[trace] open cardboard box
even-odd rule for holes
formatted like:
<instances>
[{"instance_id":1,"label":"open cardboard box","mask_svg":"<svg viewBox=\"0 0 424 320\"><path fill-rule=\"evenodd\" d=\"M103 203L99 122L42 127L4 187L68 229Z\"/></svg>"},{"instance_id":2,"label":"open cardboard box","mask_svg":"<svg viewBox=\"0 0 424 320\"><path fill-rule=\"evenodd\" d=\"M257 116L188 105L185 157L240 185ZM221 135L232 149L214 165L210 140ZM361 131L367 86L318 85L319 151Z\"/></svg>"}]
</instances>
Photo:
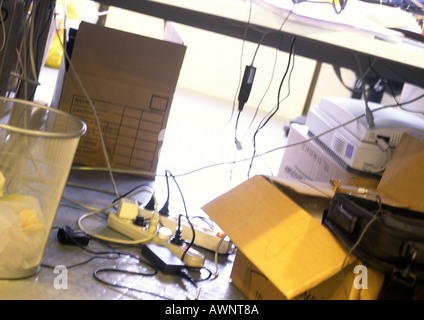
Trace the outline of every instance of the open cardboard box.
<instances>
[{"instance_id":1,"label":"open cardboard box","mask_svg":"<svg viewBox=\"0 0 424 320\"><path fill-rule=\"evenodd\" d=\"M328 208L335 191L348 192L367 191L362 195L372 197L379 194L383 203L400 206L424 213L424 207L421 194L423 189L424 179L424 141L404 133L376 189L368 189L356 184L357 181L349 180L354 186L346 184L336 188L330 181L311 181L307 179L295 180L280 176L276 177L255 176L205 205L203 209L237 245L238 249L231 276L233 283L250 299L377 299L385 279L384 275L365 266L353 256L347 254L345 247L321 223L322 213ZM416 296L424 295L423 287L421 284L415 292ZM363 280L367 280L365 288Z\"/></svg>"},{"instance_id":2,"label":"open cardboard box","mask_svg":"<svg viewBox=\"0 0 424 320\"><path fill-rule=\"evenodd\" d=\"M322 211L328 208L333 194L333 188L329 183L319 182L312 184L305 182L257 175L205 205L203 209L236 244L238 249L231 277L234 284L250 299L347 299L376 299L385 277L373 270L367 269L367 289L356 284L364 274L354 272L356 266L362 266L361 262L350 256L344 261L347 256L347 252L343 245L321 224ZM345 268L341 275L342 264ZM346 293L343 285L346 284Z\"/></svg>"}]
</instances>

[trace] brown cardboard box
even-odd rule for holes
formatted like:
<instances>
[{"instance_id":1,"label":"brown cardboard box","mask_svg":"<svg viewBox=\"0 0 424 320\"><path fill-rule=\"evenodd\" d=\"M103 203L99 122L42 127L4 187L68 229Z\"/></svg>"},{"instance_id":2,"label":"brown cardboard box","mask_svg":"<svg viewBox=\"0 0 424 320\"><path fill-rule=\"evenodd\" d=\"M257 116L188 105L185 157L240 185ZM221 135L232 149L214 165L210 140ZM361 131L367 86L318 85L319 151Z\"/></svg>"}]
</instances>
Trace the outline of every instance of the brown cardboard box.
<instances>
[{"instance_id":1,"label":"brown cardboard box","mask_svg":"<svg viewBox=\"0 0 424 320\"><path fill-rule=\"evenodd\" d=\"M376 191L396 201L401 205L415 211L424 212L424 203L422 200L422 194L424 186L424 141L405 133L402 137L380 181Z\"/></svg>"},{"instance_id":2,"label":"brown cardboard box","mask_svg":"<svg viewBox=\"0 0 424 320\"><path fill-rule=\"evenodd\" d=\"M356 278L358 283L362 276L361 272L354 269L357 265L359 267L364 266L359 261L344 268L343 273L338 272L315 287L306 290L293 298L293 300L343 300L347 299L364 300L371 300L377 298L384 280L383 275L371 269L367 269L367 290L362 289L357 291L352 285ZM231 275L232 283L250 300L285 300L288 298L282 293L255 267L253 263L248 260L239 249L236 255ZM342 276L346 285L348 297L346 297L342 281Z\"/></svg>"},{"instance_id":3,"label":"brown cardboard box","mask_svg":"<svg viewBox=\"0 0 424 320\"><path fill-rule=\"evenodd\" d=\"M73 163L80 165L106 167L106 162L94 113L89 100L94 104L112 168L143 170L155 173L162 141L161 136L165 130L175 89L185 54L186 47L183 45L151 38L83 22L79 28L72 53L71 61L90 99L87 98L71 68L66 73L60 100L59 108L77 116L86 122L88 129L86 134L81 140Z\"/></svg>"},{"instance_id":4,"label":"brown cardboard box","mask_svg":"<svg viewBox=\"0 0 424 320\"><path fill-rule=\"evenodd\" d=\"M339 182L344 185L373 189L377 187L379 181L379 177L350 171L341 165L326 152L313 140L307 142L289 147L285 149L283 155L278 174L278 177L309 181L319 181L328 182L332 179ZM292 124L287 139L287 145L291 145L311 138L308 135L308 129L305 125Z\"/></svg>"},{"instance_id":5,"label":"brown cardboard box","mask_svg":"<svg viewBox=\"0 0 424 320\"><path fill-rule=\"evenodd\" d=\"M341 274L342 265L348 296L352 299L376 299L385 276L366 268L366 278L368 286L356 285L364 274L351 272L358 266L363 265L350 255L344 264L347 253L345 247L319 222L323 211L327 208L333 195L331 186L327 183L317 183L312 187L299 181L285 184L284 180L261 176L255 176L205 205L203 209L233 241L238 249L232 273L232 281L245 295L251 299L346 299Z\"/></svg>"}]
</instances>

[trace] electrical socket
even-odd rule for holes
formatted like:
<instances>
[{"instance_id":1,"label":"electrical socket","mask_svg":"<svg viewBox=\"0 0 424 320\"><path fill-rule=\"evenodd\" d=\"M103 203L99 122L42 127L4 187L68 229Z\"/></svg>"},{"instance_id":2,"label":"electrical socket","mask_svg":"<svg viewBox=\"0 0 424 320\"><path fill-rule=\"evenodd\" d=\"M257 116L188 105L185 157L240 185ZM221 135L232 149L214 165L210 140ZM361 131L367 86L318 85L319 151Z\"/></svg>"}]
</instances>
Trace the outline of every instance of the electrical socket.
<instances>
[{"instance_id":1,"label":"electrical socket","mask_svg":"<svg viewBox=\"0 0 424 320\"><path fill-rule=\"evenodd\" d=\"M194 245L216 252L218 247L218 254L225 254L229 253L232 249L233 245L229 238L225 236L222 232L218 232L208 228L192 223L195 230L195 238ZM175 234L176 227L178 226L178 216L167 216L159 215L159 221L160 225L169 229ZM182 239L187 241L191 241L192 237L192 230L185 217L183 216L181 219L182 235ZM152 213L151 211L144 209L139 209L139 216L146 218L151 217ZM223 236L225 238L222 240Z\"/></svg>"},{"instance_id":2,"label":"electrical socket","mask_svg":"<svg viewBox=\"0 0 424 320\"><path fill-rule=\"evenodd\" d=\"M107 223L110 228L124 235L133 240L139 240L141 241L152 237L152 232L146 227L134 224L132 220L119 218L116 213L111 213L108 218ZM174 255L181 259L187 247L186 243L180 246L169 243L169 237L158 236L160 233L149 242L167 247ZM205 258L203 254L193 248L191 248L185 253L183 262L188 266L193 267L203 267L204 265ZM149 217L152 217L151 211ZM169 229L169 235L172 233Z\"/></svg>"}]
</instances>

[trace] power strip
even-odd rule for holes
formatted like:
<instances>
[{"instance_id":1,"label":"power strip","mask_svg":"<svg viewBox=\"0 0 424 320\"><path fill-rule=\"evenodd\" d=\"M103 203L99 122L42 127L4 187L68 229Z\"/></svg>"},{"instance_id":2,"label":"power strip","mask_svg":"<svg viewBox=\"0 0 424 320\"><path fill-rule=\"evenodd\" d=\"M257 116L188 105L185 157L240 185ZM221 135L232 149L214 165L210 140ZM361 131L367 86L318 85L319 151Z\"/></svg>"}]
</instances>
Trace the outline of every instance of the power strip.
<instances>
[{"instance_id":1,"label":"power strip","mask_svg":"<svg viewBox=\"0 0 424 320\"><path fill-rule=\"evenodd\" d=\"M155 232L156 234L156 228L153 230L149 230L149 228L145 226L134 224L133 220L121 218L120 219L116 213L110 213L107 220L107 225L112 229L124 235L133 240L142 241L146 240L152 237Z\"/></svg>"},{"instance_id":2,"label":"power strip","mask_svg":"<svg viewBox=\"0 0 424 320\"><path fill-rule=\"evenodd\" d=\"M135 224L132 219L119 218L118 214L112 213L108 215L107 223L108 227L124 235L133 240L141 240L148 239L152 234L148 227ZM154 238L150 242L164 246L171 250L172 253L181 259L187 247L186 245L179 246L168 242L168 239L172 233L169 229L169 237L160 236L161 232ZM204 267L205 256L191 247L184 256L183 262L188 266L193 267ZM149 219L152 215L150 211Z\"/></svg>"},{"instance_id":3,"label":"power strip","mask_svg":"<svg viewBox=\"0 0 424 320\"><path fill-rule=\"evenodd\" d=\"M230 252L232 248L232 243L228 237L224 234L202 226L192 223L195 230L195 239L194 244L202 248L210 250L214 252L218 251L219 254L226 254ZM175 234L175 231L178 225L178 217L172 216L167 216L159 215L159 221L160 225L169 229ZM192 230L190 226L185 217L181 217L182 239L190 242L193 236ZM138 215L146 219L152 216L152 212L148 210L144 209L140 209Z\"/></svg>"}]
</instances>

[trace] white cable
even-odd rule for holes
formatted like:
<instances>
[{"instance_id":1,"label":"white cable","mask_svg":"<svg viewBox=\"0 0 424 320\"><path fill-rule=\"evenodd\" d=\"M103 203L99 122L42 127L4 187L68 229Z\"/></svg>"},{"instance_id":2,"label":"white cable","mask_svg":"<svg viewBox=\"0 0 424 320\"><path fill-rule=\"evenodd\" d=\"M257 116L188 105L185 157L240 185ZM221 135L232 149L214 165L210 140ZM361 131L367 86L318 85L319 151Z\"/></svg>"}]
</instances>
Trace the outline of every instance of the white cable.
<instances>
[{"instance_id":1,"label":"white cable","mask_svg":"<svg viewBox=\"0 0 424 320\"><path fill-rule=\"evenodd\" d=\"M225 234L220 240L215 250L214 260L215 264L215 273L213 275L215 280L219 275L219 268L218 261L219 249L224 240L227 236Z\"/></svg>"},{"instance_id":2,"label":"white cable","mask_svg":"<svg viewBox=\"0 0 424 320\"><path fill-rule=\"evenodd\" d=\"M255 157L260 157L277 151L296 146L313 141L329 133L345 126L360 119L365 116L365 113L363 114L335 127L314 136L295 143L283 145L279 147L273 148L260 154L255 155ZM235 163L240 163L251 160L251 157L247 158L241 159L240 160L223 162L215 163L197 168L189 171L173 175L176 177L180 177L188 175L207 169L219 166L228 165L232 165ZM164 175L158 174L152 172L148 172L141 170L113 169L111 169L115 172L131 174L148 174L154 177L164 177ZM106 171L110 169L100 167L80 166L74 166L73 169L75 170L90 171ZM376 109L372 110L373 113L379 111L383 109L396 107L399 105L385 105L387 106L382 106ZM419 98L424 98L424 95L421 96L410 101L401 104L404 105L415 101Z\"/></svg>"},{"instance_id":3,"label":"white cable","mask_svg":"<svg viewBox=\"0 0 424 320\"><path fill-rule=\"evenodd\" d=\"M365 226L355 243L352 246L347 253L342 263L340 271L340 274L342 278L342 282L345 296L347 300L349 300L349 296L346 285L344 275L344 270L348 259L352 254L362 240L365 234L371 225L381 216L382 210L381 203L381 199L379 195L377 195L377 203L379 204L379 208L375 213L375 214Z\"/></svg>"},{"instance_id":4,"label":"white cable","mask_svg":"<svg viewBox=\"0 0 424 320\"><path fill-rule=\"evenodd\" d=\"M293 147L316 140L322 136L342 127L347 125L365 116L365 113L359 116L348 121L347 122L323 132L314 136L295 143L289 144L274 148L259 154L257 154L253 157L261 157L268 154L281 150L288 148ZM180 177L192 174L199 171L219 166L228 165L232 165L236 163L241 163L247 161L251 161L252 157L237 160L215 163L197 168L186 172L173 175L176 177ZM74 166L73 169L85 171L85 170L102 171L106 171L109 169L100 167L78 166ZM144 171L120 169L111 169L115 172L127 173L132 174L137 174L144 173ZM372 111L374 112L383 108L388 108L386 107L382 107ZM162 175L151 173L158 177Z\"/></svg>"},{"instance_id":5,"label":"white cable","mask_svg":"<svg viewBox=\"0 0 424 320\"><path fill-rule=\"evenodd\" d=\"M2 30L3 40L1 47L0 46L0 51L3 51L4 48L6 43L6 32L4 24L3 13L2 15L3 4L3 0L2 0L0 6L0 22L2 26Z\"/></svg>"},{"instance_id":6,"label":"white cable","mask_svg":"<svg viewBox=\"0 0 424 320\"><path fill-rule=\"evenodd\" d=\"M59 32L56 27L56 33L63 49L63 53L66 58L73 73L80 87L88 101L90 106L92 109L96 124L99 131L99 135L102 147L108 170L112 185L116 195L119 196L119 195L113 174L111 165L109 157L107 151L101 127L96 108L84 86L67 52L63 42L60 38ZM57 23L54 24L58 25ZM66 7L65 10L66 12ZM65 16L66 18L66 13Z\"/></svg>"},{"instance_id":7,"label":"white cable","mask_svg":"<svg viewBox=\"0 0 424 320\"><path fill-rule=\"evenodd\" d=\"M82 208L87 211L92 212L97 210L97 208L91 207L83 204L68 197L64 196L62 196L62 200L63 199Z\"/></svg>"},{"instance_id":8,"label":"white cable","mask_svg":"<svg viewBox=\"0 0 424 320\"><path fill-rule=\"evenodd\" d=\"M149 237L141 240L126 240L105 236L92 232L85 227L82 222L85 219L100 213L107 213L106 211L113 207L117 204L119 200L114 202L110 205L106 207L99 209L83 215L78 219L78 227L87 234L94 238L108 242L127 245L135 245L144 244L149 242L153 240L157 235L158 228L159 224L159 217L157 207L157 202L155 197L152 192L152 197L154 201L155 205L155 209L151 219L156 225L156 229L153 231ZM147 192L151 193L151 191L146 189L142 189L127 196L130 197L141 192L147 191Z\"/></svg>"},{"instance_id":9,"label":"white cable","mask_svg":"<svg viewBox=\"0 0 424 320\"><path fill-rule=\"evenodd\" d=\"M67 181L66 185L70 187L73 187L82 189L86 189L99 192L108 194L115 195L115 193L111 191L101 188L94 187L82 184L75 183L68 181Z\"/></svg>"}]
</instances>

